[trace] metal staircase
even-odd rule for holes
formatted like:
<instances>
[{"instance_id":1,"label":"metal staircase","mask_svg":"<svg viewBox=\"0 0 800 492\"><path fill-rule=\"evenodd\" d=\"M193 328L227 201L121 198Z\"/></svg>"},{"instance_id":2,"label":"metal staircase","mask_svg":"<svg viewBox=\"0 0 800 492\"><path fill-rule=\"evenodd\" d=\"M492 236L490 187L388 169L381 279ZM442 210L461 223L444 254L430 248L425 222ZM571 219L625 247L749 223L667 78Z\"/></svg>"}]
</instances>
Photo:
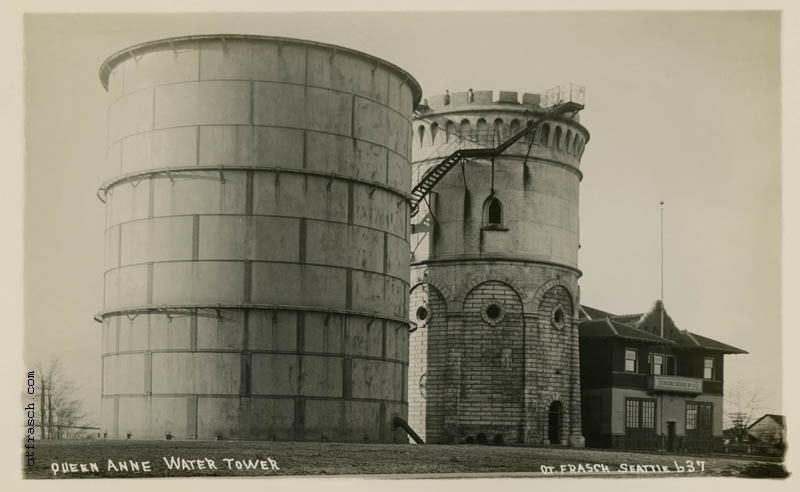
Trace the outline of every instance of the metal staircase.
<instances>
[{"instance_id":1,"label":"metal staircase","mask_svg":"<svg viewBox=\"0 0 800 492\"><path fill-rule=\"evenodd\" d=\"M419 211L420 203L451 169L461 161L469 159L492 159L500 155L520 139L534 130L547 120L568 112L576 112L584 108L583 99L583 91L580 87L579 97L574 97L570 85L570 91L568 96L555 97L554 103L546 113L535 121L528 124L526 128L518 132L497 147L491 148L468 148L456 150L443 159L440 163L428 170L412 190L410 200L411 204L410 217L414 217Z\"/></svg>"}]
</instances>

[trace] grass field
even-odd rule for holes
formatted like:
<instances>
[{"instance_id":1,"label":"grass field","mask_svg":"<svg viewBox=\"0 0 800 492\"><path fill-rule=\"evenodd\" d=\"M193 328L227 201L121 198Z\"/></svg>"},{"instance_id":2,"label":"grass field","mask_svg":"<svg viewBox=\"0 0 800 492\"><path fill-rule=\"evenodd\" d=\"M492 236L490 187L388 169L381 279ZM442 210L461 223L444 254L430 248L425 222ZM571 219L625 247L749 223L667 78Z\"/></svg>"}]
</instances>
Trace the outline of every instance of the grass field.
<instances>
[{"instance_id":1,"label":"grass field","mask_svg":"<svg viewBox=\"0 0 800 492\"><path fill-rule=\"evenodd\" d=\"M755 459L717 455L672 455L554 447L485 446L477 445L403 445L285 442L222 441L39 441L35 445L35 466L24 466L26 478L166 477L171 476L248 476L400 474L409 478L431 474L501 474L540 473L542 465L555 467L556 473L565 464L564 472L553 476L582 476L569 474L569 465L573 465L579 473L578 465L606 465L611 473L606 476L665 476L654 465L671 468L669 475L676 475L674 462L685 467L688 459L696 469L691 473L685 468L683 475L700 476L736 476L781 478L788 475L781 463L764 458ZM629 466L650 465L649 469L641 473L619 473L622 463ZM175 458L172 463L181 469L170 469L164 461ZM130 461L137 463L140 471L134 471ZM55 475L50 468L54 463L59 468ZM273 459L278 469L274 470L268 458ZM124 471L119 462L127 463L128 471ZM141 462L149 462L149 472L146 468ZM698 461L704 461L702 472Z\"/></svg>"}]
</instances>

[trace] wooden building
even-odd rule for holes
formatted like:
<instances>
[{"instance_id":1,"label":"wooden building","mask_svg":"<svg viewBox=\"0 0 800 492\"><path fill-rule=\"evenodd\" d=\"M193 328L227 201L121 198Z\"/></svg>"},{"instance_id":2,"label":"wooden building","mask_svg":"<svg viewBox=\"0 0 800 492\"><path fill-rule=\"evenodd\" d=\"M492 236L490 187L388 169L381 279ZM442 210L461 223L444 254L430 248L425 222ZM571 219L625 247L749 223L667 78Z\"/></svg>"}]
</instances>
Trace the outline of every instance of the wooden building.
<instances>
[{"instance_id":1,"label":"wooden building","mask_svg":"<svg viewBox=\"0 0 800 492\"><path fill-rule=\"evenodd\" d=\"M708 451L722 448L722 418L724 355L747 353L740 349L677 327L658 300L649 312L629 315L617 315L585 306L579 308L579 335L583 433L587 446L632 449L658 449L672 451Z\"/></svg>"}]
</instances>

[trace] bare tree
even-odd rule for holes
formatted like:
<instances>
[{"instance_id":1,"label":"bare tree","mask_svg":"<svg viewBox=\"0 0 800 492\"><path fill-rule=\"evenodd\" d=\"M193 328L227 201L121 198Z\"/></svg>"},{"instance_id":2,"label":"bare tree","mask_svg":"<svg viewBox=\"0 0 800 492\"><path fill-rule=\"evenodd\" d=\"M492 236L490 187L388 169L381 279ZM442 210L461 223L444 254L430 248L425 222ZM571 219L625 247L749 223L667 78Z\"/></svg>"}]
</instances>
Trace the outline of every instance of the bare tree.
<instances>
[{"instance_id":1,"label":"bare tree","mask_svg":"<svg viewBox=\"0 0 800 492\"><path fill-rule=\"evenodd\" d=\"M68 439L84 437L88 426L81 402L75 396L77 388L75 384L64 372L63 366L58 358L52 358L46 363L39 362L35 365L37 376L37 387L41 433L41 439Z\"/></svg>"},{"instance_id":2,"label":"bare tree","mask_svg":"<svg viewBox=\"0 0 800 492\"><path fill-rule=\"evenodd\" d=\"M740 381L729 386L725 392L725 412L726 416L730 422L733 430L736 444L743 444L748 433L747 429L755 418L759 416L762 408L762 396L757 389L754 389Z\"/></svg>"}]
</instances>

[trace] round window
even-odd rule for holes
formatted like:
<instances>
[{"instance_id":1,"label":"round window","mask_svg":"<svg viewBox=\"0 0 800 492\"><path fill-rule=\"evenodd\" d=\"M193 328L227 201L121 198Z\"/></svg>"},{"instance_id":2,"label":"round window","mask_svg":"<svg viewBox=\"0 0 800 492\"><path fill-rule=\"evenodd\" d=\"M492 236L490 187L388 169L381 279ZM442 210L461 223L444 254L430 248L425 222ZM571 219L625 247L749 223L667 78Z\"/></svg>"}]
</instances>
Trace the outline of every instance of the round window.
<instances>
[{"instance_id":1,"label":"round window","mask_svg":"<svg viewBox=\"0 0 800 492\"><path fill-rule=\"evenodd\" d=\"M421 306L417 309L416 314L417 320L418 320L422 322L426 321L429 315L427 308L425 306Z\"/></svg>"},{"instance_id":2,"label":"round window","mask_svg":"<svg viewBox=\"0 0 800 492\"><path fill-rule=\"evenodd\" d=\"M551 317L551 321L554 327L560 329L564 327L566 322L566 315L562 307L559 304L553 312Z\"/></svg>"},{"instance_id":3,"label":"round window","mask_svg":"<svg viewBox=\"0 0 800 492\"><path fill-rule=\"evenodd\" d=\"M495 299L491 299L484 303L481 310L481 317L483 321L492 326L499 324L503 320L505 315L502 303Z\"/></svg>"}]
</instances>

